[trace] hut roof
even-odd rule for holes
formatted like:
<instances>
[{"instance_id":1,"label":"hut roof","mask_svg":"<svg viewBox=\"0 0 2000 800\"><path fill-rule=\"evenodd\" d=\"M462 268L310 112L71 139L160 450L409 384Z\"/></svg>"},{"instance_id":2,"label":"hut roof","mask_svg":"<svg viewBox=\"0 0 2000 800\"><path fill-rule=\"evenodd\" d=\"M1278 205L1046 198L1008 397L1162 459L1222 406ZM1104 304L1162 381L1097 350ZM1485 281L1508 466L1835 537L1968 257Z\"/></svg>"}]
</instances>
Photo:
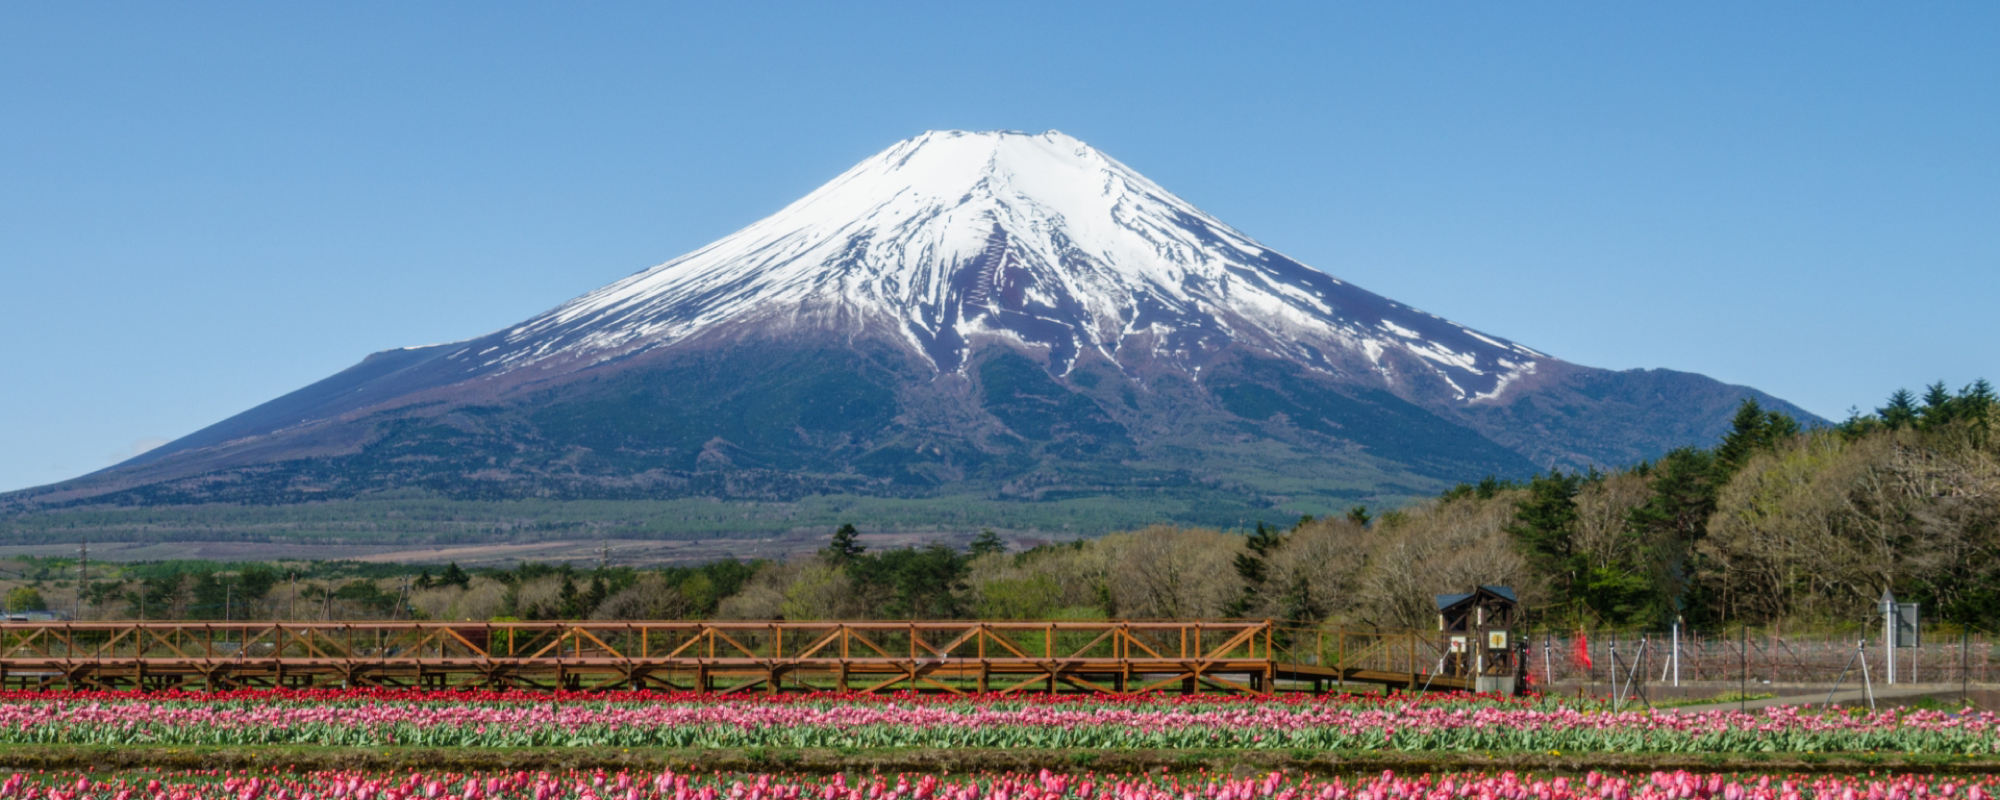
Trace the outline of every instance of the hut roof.
<instances>
[{"instance_id":1,"label":"hut roof","mask_svg":"<svg viewBox=\"0 0 2000 800\"><path fill-rule=\"evenodd\" d=\"M1475 592L1469 593L1443 594L1435 596L1437 608L1441 610L1449 608L1474 597L1483 592L1496 596L1509 602L1519 602L1512 589L1508 587L1485 585L1479 585Z\"/></svg>"}]
</instances>

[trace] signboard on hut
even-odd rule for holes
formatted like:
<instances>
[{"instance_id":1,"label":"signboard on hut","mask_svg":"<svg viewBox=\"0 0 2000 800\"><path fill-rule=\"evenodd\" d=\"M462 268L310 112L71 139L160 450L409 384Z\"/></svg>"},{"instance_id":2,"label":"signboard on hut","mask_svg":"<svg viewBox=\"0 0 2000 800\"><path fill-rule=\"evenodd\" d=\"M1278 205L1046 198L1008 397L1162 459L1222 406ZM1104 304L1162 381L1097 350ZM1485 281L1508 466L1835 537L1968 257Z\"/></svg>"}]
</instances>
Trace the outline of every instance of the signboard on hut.
<instances>
[{"instance_id":1,"label":"signboard on hut","mask_svg":"<svg viewBox=\"0 0 2000 800\"><path fill-rule=\"evenodd\" d=\"M1513 693L1517 687L1519 658L1512 635L1521 621L1520 603L1509 587L1480 585L1471 593L1436 595L1440 631L1448 637L1449 647L1444 666L1444 673L1459 677L1474 676L1477 690L1482 692Z\"/></svg>"}]
</instances>

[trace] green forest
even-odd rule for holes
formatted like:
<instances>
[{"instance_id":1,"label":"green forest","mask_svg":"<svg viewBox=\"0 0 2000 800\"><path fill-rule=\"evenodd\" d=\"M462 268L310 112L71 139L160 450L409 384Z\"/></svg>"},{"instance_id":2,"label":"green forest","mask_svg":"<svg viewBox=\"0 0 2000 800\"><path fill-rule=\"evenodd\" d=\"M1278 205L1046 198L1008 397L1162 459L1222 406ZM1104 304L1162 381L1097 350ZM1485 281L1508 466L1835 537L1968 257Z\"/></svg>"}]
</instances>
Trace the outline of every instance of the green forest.
<instances>
[{"instance_id":1,"label":"green forest","mask_svg":"<svg viewBox=\"0 0 2000 800\"><path fill-rule=\"evenodd\" d=\"M1722 441L1616 471L1550 472L1522 482L1490 478L1379 513L1363 508L1252 526L1246 531L1160 526L1015 550L989 530L961 549L938 544L870 550L861 540L862 517L831 531L820 551L806 557L657 568L527 564L512 568L464 569L339 562L253 563L175 562L97 566L77 597L73 559L14 559L0 564L10 612L48 605L94 617L170 618L661 619L916 619L1271 618L1306 627L1326 624L1411 628L1433 624L1432 596L1484 584L1512 586L1542 626L1658 627L1678 620L1691 627L1840 624L1867 620L1885 587L1949 624L1990 624L2000 617L2000 444L1991 432L2000 402L1983 379L1955 392L1938 383L1920 395L1898 391L1880 408L1816 429L1746 400Z\"/></svg>"}]
</instances>

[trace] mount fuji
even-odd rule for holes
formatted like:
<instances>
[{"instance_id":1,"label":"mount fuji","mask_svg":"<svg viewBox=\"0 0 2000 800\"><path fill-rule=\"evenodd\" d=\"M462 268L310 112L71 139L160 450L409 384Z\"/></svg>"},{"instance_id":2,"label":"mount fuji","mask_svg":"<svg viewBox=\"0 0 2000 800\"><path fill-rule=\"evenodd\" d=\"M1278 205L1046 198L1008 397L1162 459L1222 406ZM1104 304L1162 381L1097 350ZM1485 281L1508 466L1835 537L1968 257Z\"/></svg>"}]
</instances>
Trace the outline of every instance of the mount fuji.
<instances>
[{"instance_id":1,"label":"mount fuji","mask_svg":"<svg viewBox=\"0 0 2000 800\"><path fill-rule=\"evenodd\" d=\"M1245 508L1316 511L1351 502L1392 503L1488 475L1518 478L1546 468L1629 464L1683 445L1712 443L1744 397L1812 421L1813 416L1765 394L1683 372L1586 368L1390 300L1299 263L1218 220L1087 144L1060 133L938 131L894 144L773 215L702 248L579 297L524 322L471 340L377 353L344 371L94 475L0 498L14 508L209 503L279 504L413 492L454 499L712 499L725 502L782 502L815 495L971 499L1004 504L1082 498L1122 498L1134 521L1239 519Z\"/></svg>"}]
</instances>

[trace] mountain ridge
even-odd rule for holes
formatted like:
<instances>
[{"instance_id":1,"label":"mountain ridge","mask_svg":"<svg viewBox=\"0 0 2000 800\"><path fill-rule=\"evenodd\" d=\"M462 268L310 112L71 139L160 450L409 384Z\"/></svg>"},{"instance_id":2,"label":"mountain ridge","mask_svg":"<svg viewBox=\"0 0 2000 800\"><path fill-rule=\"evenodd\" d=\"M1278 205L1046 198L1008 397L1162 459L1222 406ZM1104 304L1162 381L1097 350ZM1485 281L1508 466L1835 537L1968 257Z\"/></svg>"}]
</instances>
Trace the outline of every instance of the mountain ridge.
<instances>
[{"instance_id":1,"label":"mountain ridge","mask_svg":"<svg viewBox=\"0 0 2000 800\"><path fill-rule=\"evenodd\" d=\"M1398 502L1489 473L1513 478L1550 467L1619 466L1718 437L1737 401L1748 398L1814 422L1817 418L1766 394L1687 373L1586 368L1393 301L1301 264L1222 223L1097 150L1066 135L942 131L899 142L772 215L691 253L629 276L508 328L455 343L392 350L116 466L63 483L0 496L13 508L103 504L301 502L421 487L448 497L710 497L730 501L779 500L817 494L968 495L1032 502L1055 494L1143 496L1163 491L1298 510L1354 501Z\"/></svg>"}]
</instances>

